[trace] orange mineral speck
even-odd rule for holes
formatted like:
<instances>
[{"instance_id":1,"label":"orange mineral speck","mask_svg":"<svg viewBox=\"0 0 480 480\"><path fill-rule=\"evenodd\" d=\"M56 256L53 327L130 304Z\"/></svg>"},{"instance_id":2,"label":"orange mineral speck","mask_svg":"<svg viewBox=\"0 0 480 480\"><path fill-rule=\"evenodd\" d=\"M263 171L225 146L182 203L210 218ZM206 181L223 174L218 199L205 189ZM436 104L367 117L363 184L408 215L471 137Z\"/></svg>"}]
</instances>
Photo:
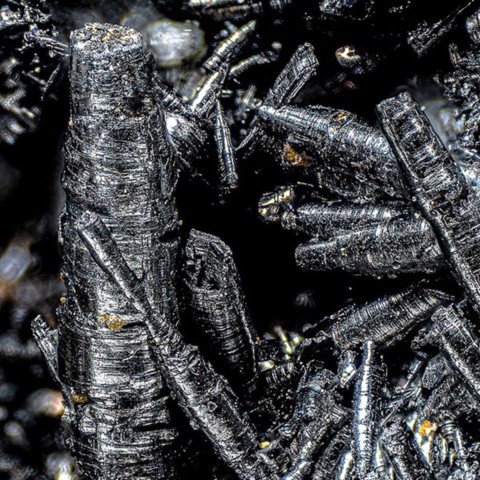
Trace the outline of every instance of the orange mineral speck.
<instances>
[{"instance_id":1,"label":"orange mineral speck","mask_svg":"<svg viewBox=\"0 0 480 480\"><path fill-rule=\"evenodd\" d=\"M296 150L290 145L288 144L286 144L284 152L285 159L289 162L294 162L297 154Z\"/></svg>"},{"instance_id":2,"label":"orange mineral speck","mask_svg":"<svg viewBox=\"0 0 480 480\"><path fill-rule=\"evenodd\" d=\"M427 436L434 432L436 430L437 426L436 424L429 421L430 420L426 420L420 425L419 432L422 436Z\"/></svg>"},{"instance_id":3,"label":"orange mineral speck","mask_svg":"<svg viewBox=\"0 0 480 480\"><path fill-rule=\"evenodd\" d=\"M286 161L296 166L306 166L309 162L308 157L303 153L299 153L290 145L286 143L284 150L284 156Z\"/></svg>"}]
</instances>

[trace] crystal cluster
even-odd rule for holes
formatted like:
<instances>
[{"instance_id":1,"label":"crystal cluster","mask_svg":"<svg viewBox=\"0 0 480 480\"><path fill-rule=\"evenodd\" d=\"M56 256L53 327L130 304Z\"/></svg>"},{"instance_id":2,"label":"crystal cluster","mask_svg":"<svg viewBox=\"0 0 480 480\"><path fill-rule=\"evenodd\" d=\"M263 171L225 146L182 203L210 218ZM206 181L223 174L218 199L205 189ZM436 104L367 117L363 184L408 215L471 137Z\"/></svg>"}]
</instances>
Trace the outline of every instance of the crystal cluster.
<instances>
[{"instance_id":1,"label":"crystal cluster","mask_svg":"<svg viewBox=\"0 0 480 480\"><path fill-rule=\"evenodd\" d=\"M193 478L260 480L471 480L480 479L480 301L479 84L480 6L478 1L364 0L167 0L62 2L58 0L7 0L0 12L0 121L1 169L6 172L6 198L20 199L22 177L52 192L44 204L23 199L29 213L8 219L0 268L0 474L10 479L176 479ZM36 179L31 161L38 148L49 173ZM58 253L51 237L58 232Z\"/></svg>"}]
</instances>

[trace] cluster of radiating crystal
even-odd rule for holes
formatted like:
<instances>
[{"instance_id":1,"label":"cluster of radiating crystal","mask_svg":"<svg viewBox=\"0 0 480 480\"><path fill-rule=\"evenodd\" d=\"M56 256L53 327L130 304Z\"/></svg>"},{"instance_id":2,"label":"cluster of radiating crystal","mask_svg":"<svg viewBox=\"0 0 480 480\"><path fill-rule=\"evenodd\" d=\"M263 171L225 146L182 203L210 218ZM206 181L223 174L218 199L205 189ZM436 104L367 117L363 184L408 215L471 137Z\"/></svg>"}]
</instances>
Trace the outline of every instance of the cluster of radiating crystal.
<instances>
[{"instance_id":1,"label":"cluster of radiating crystal","mask_svg":"<svg viewBox=\"0 0 480 480\"><path fill-rule=\"evenodd\" d=\"M348 480L415 479L473 480L480 477L480 439L475 431L480 409L480 210L478 150L480 24L475 0L457 1L426 10L418 0L382 2L371 0L280 1L196 0L137 5L116 24L96 21L74 29L61 24L75 9L64 11L55 27L37 31L51 20L42 8L50 2L12 2L0 12L0 26L14 45L28 20L33 26L23 49L51 52L49 68L66 69L71 113L63 142L65 206L60 219L61 277L66 287L54 323L39 316L32 322L33 334L64 400L60 408L58 391L42 390L29 398L26 410L33 417L62 415L66 442L81 477L95 479L183 479L197 471L212 479ZM181 182L198 182L221 208L248 211L241 198L249 186L244 172L262 159L276 171L258 202L256 220L298 234L297 247L289 253L311 282L340 273L392 282L381 297L351 304L294 332L281 324L264 333L248 312L237 259L223 239L192 227L178 201ZM450 49L451 71L435 72L437 89L456 103L439 116L427 116L420 88L405 88L372 101L369 120L351 111L332 107L334 97L378 79L393 59L428 63L434 52ZM288 39L286 50L270 37L293 24L312 35L325 27L335 38L349 28L361 41L340 47L333 53L337 65L322 73L320 45ZM0 258L1 286L13 295L33 262L29 246L17 240ZM11 145L27 132L13 128L31 112L18 106L28 97L10 92L0 107ZM17 334L0 337L0 357L38 362L38 350ZM16 66L9 85L29 91L27 68ZM73 474L69 456L56 456L51 471ZM22 420L6 422L7 434L21 442ZM35 112L52 107L33 96ZM298 302L315 308L308 294ZM256 84L256 68L268 75ZM60 44L56 28L70 37ZM51 78L40 87L45 94L51 86ZM158 10L176 19L159 18Z\"/></svg>"}]
</instances>

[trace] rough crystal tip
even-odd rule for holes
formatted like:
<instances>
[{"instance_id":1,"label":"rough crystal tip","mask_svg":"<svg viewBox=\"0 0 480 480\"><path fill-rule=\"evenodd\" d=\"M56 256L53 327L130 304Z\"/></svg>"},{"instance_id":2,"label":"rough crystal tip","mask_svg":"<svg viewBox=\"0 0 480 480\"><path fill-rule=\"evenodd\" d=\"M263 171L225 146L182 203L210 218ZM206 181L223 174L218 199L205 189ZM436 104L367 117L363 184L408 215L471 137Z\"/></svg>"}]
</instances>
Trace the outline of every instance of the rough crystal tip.
<instances>
[{"instance_id":1,"label":"rough crystal tip","mask_svg":"<svg viewBox=\"0 0 480 480\"><path fill-rule=\"evenodd\" d=\"M93 56L99 58L106 56L110 57L117 54L124 55L130 51L143 50L142 35L132 28L118 25L97 23L89 23L82 28L72 32L71 37L71 41L72 49L77 52L84 52L85 55Z\"/></svg>"}]
</instances>

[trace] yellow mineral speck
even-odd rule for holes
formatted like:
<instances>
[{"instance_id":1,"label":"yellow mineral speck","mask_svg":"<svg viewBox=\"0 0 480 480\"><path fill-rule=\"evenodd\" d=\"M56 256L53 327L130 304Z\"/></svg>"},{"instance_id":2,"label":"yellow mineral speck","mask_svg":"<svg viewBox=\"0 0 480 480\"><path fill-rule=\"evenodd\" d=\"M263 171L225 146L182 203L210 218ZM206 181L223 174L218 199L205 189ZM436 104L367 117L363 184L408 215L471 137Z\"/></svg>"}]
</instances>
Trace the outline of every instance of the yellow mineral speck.
<instances>
[{"instance_id":1,"label":"yellow mineral speck","mask_svg":"<svg viewBox=\"0 0 480 480\"><path fill-rule=\"evenodd\" d=\"M267 448L270 444L270 442L268 441L263 441L262 443L261 441L260 448L263 449Z\"/></svg>"},{"instance_id":2,"label":"yellow mineral speck","mask_svg":"<svg viewBox=\"0 0 480 480\"><path fill-rule=\"evenodd\" d=\"M98 316L97 319L100 322L105 323L106 327L114 331L118 331L122 329L126 324L126 322L121 319L118 315L110 314L106 313L102 313L102 315Z\"/></svg>"},{"instance_id":3,"label":"yellow mineral speck","mask_svg":"<svg viewBox=\"0 0 480 480\"><path fill-rule=\"evenodd\" d=\"M72 392L72 398L73 402L81 404L88 402L88 395L75 392Z\"/></svg>"},{"instance_id":4,"label":"yellow mineral speck","mask_svg":"<svg viewBox=\"0 0 480 480\"><path fill-rule=\"evenodd\" d=\"M259 208L259 214L264 217L268 214L268 210L264 208Z\"/></svg>"},{"instance_id":5,"label":"yellow mineral speck","mask_svg":"<svg viewBox=\"0 0 480 480\"><path fill-rule=\"evenodd\" d=\"M292 346L289 341L287 334L281 326L275 326L274 328L275 332L281 341L284 352L288 360L293 353L293 349Z\"/></svg>"},{"instance_id":6,"label":"yellow mineral speck","mask_svg":"<svg viewBox=\"0 0 480 480\"><path fill-rule=\"evenodd\" d=\"M292 188L288 188L283 190L278 194L278 201L282 202L283 203L289 203L294 197L294 192Z\"/></svg>"},{"instance_id":7,"label":"yellow mineral speck","mask_svg":"<svg viewBox=\"0 0 480 480\"><path fill-rule=\"evenodd\" d=\"M299 346L304 339L305 338L301 335L296 333L292 333L291 336L291 340L292 344L296 347Z\"/></svg>"},{"instance_id":8,"label":"yellow mineral speck","mask_svg":"<svg viewBox=\"0 0 480 480\"><path fill-rule=\"evenodd\" d=\"M337 115L336 119L340 121L344 120L347 116L347 112L341 111L343 112L341 112Z\"/></svg>"},{"instance_id":9,"label":"yellow mineral speck","mask_svg":"<svg viewBox=\"0 0 480 480\"><path fill-rule=\"evenodd\" d=\"M419 430L420 435L425 436L431 435L431 434L435 432L437 428L436 424L429 421L430 420L426 420L420 425Z\"/></svg>"},{"instance_id":10,"label":"yellow mineral speck","mask_svg":"<svg viewBox=\"0 0 480 480\"><path fill-rule=\"evenodd\" d=\"M61 303L65 303L67 299L65 298L67 297L62 296L61 298L60 296L60 301Z\"/></svg>"},{"instance_id":11,"label":"yellow mineral speck","mask_svg":"<svg viewBox=\"0 0 480 480\"><path fill-rule=\"evenodd\" d=\"M294 162L297 155L297 154L296 150L291 146L292 145L286 144L284 152L285 159L289 162Z\"/></svg>"},{"instance_id":12,"label":"yellow mineral speck","mask_svg":"<svg viewBox=\"0 0 480 480\"><path fill-rule=\"evenodd\" d=\"M273 194L265 195L259 202L259 213L263 216L267 216L273 207L273 212L278 213L278 205L283 203L284 204L288 204L294 199L295 195L294 190L289 187L287 188L283 188Z\"/></svg>"},{"instance_id":13,"label":"yellow mineral speck","mask_svg":"<svg viewBox=\"0 0 480 480\"><path fill-rule=\"evenodd\" d=\"M306 166L309 162L308 157L303 153L299 153L290 145L286 143L284 150L284 156L286 161L296 166Z\"/></svg>"},{"instance_id":14,"label":"yellow mineral speck","mask_svg":"<svg viewBox=\"0 0 480 480\"><path fill-rule=\"evenodd\" d=\"M269 360L265 361L259 362L259 368L261 372L262 372L273 369L275 366L275 362L271 360Z\"/></svg>"}]
</instances>

